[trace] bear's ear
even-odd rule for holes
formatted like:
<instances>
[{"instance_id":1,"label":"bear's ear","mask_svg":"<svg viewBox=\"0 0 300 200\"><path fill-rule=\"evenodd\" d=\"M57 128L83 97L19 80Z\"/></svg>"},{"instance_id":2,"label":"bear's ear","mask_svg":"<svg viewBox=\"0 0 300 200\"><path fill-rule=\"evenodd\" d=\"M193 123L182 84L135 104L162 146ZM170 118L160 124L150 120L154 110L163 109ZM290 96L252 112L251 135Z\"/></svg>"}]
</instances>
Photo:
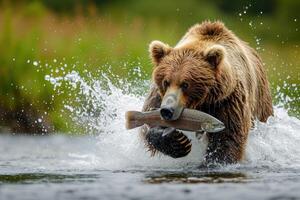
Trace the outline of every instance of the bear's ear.
<instances>
[{"instance_id":1,"label":"bear's ear","mask_svg":"<svg viewBox=\"0 0 300 200\"><path fill-rule=\"evenodd\" d=\"M208 48L204 53L205 60L214 68L217 68L224 58L225 54L225 48L220 45L214 45L210 47L208 47Z\"/></svg>"},{"instance_id":2,"label":"bear's ear","mask_svg":"<svg viewBox=\"0 0 300 200\"><path fill-rule=\"evenodd\" d=\"M169 53L171 53L170 52L172 48L162 42L158 41L152 41L149 46L150 55L152 59L154 64L157 65L160 63L161 59Z\"/></svg>"}]
</instances>

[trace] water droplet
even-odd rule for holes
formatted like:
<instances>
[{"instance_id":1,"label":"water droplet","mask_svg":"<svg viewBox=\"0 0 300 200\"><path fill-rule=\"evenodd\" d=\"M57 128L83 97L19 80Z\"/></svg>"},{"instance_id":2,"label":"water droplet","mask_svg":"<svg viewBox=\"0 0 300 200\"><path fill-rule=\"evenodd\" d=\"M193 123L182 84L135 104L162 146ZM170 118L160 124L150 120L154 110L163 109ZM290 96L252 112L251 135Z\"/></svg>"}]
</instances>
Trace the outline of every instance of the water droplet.
<instances>
[{"instance_id":1,"label":"water droplet","mask_svg":"<svg viewBox=\"0 0 300 200\"><path fill-rule=\"evenodd\" d=\"M38 66L38 62L37 61L33 61L33 65L36 66Z\"/></svg>"}]
</instances>

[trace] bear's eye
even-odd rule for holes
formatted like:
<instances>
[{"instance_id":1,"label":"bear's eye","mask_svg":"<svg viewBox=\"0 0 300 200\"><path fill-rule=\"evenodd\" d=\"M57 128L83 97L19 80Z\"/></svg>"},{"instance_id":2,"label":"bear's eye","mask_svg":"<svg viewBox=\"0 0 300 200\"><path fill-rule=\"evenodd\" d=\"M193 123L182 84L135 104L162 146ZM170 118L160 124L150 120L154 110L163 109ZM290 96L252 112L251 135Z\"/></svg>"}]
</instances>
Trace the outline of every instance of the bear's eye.
<instances>
[{"instance_id":1,"label":"bear's eye","mask_svg":"<svg viewBox=\"0 0 300 200\"><path fill-rule=\"evenodd\" d=\"M180 86L183 91L185 91L189 88L189 84L185 82L183 82L183 84L182 82Z\"/></svg>"},{"instance_id":2,"label":"bear's eye","mask_svg":"<svg viewBox=\"0 0 300 200\"><path fill-rule=\"evenodd\" d=\"M163 83L163 85L164 89L168 88L170 86L170 82L168 80L164 80Z\"/></svg>"}]
</instances>

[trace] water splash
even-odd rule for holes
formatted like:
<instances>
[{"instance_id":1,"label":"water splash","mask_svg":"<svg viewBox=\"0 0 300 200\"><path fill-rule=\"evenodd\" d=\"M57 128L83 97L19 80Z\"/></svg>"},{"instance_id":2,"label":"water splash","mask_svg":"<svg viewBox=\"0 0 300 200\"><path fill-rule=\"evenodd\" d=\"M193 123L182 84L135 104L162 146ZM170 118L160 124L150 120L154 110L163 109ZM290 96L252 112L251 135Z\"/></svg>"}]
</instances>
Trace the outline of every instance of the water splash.
<instances>
[{"instance_id":1,"label":"water splash","mask_svg":"<svg viewBox=\"0 0 300 200\"><path fill-rule=\"evenodd\" d=\"M300 167L300 150L298 145L300 142L300 136L299 132L300 128L300 120L294 117L289 116L287 110L283 109L285 108L275 106L275 113L274 117L270 117L266 123L257 122L256 128L250 132L249 139L246 150L246 163L253 165L262 166L262 165L274 167Z\"/></svg>"},{"instance_id":2,"label":"water splash","mask_svg":"<svg viewBox=\"0 0 300 200\"><path fill-rule=\"evenodd\" d=\"M151 158L149 153L146 150L137 130L126 130L124 126L125 123L124 114L127 110L140 110L146 94L143 92L149 85L149 81L142 81L138 78L132 82L114 75L100 72L96 77L88 73L85 78L75 71L71 71L63 76L45 76L46 80L53 84L54 88L59 92L62 85L66 84L68 89L73 92L70 100L64 102L64 108L68 111L75 122L83 127L87 133L97 134L97 148L96 153L82 155L80 154L69 154L70 157L81 159L83 155L85 161L100 169L149 168L147 167L176 169L184 167L188 168L197 166L202 162L204 151L203 146L204 141L199 141L191 134L187 135L193 140L193 148L191 153L186 158L174 159L161 155ZM300 149L297 147L300 142L300 120L287 114L287 110L279 106L275 106L275 116L270 118L267 123L263 123L257 122L256 128L250 132L249 138L246 150L246 157L242 165L251 166L273 166L300 167ZM139 73L137 77L141 77L141 70L137 68L130 73Z\"/></svg>"}]
</instances>

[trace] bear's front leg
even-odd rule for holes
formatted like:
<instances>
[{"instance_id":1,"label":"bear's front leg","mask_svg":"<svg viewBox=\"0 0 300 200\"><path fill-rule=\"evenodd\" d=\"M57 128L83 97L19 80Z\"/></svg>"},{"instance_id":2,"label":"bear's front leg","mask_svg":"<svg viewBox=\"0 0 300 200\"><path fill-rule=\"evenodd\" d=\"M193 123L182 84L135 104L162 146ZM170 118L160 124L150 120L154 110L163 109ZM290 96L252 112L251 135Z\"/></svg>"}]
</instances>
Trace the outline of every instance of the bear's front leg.
<instances>
[{"instance_id":1,"label":"bear's front leg","mask_svg":"<svg viewBox=\"0 0 300 200\"><path fill-rule=\"evenodd\" d=\"M208 145L206 154L205 158L206 164L210 165L211 164L233 164L238 162L243 159L245 147L247 139L247 135L246 133L238 132L240 133L234 132L225 131L227 130L223 131L223 132L207 134L208 138Z\"/></svg>"},{"instance_id":2,"label":"bear's front leg","mask_svg":"<svg viewBox=\"0 0 300 200\"><path fill-rule=\"evenodd\" d=\"M190 139L187 138L182 132L178 131L174 128L168 127L170 128L155 127L151 128L147 128L145 135L145 138L147 145L152 153L153 156L157 150L158 151L173 158L179 158L188 155L191 150L191 146L192 146Z\"/></svg>"},{"instance_id":3,"label":"bear's front leg","mask_svg":"<svg viewBox=\"0 0 300 200\"><path fill-rule=\"evenodd\" d=\"M209 114L209 110L214 110L213 116L217 117L221 121L225 124L226 129L221 132L215 133L211 133L207 134L208 138L208 145L206 154L205 159L207 164L230 164L239 162L243 159L249 131L251 126L251 112L249 112L250 109L245 101L245 98L237 97L233 95L225 101L216 106L206 110Z\"/></svg>"}]
</instances>

